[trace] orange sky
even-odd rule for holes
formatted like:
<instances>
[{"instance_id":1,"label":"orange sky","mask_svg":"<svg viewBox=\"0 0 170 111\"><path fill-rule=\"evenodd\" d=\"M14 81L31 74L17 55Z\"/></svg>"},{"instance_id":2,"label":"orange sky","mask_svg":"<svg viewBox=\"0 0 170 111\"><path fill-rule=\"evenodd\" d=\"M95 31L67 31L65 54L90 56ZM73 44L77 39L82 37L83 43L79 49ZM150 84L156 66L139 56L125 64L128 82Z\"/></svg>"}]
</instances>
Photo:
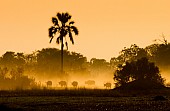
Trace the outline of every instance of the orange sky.
<instances>
[{"instance_id":1,"label":"orange sky","mask_svg":"<svg viewBox=\"0 0 170 111\"><path fill-rule=\"evenodd\" d=\"M112 56L117 56L119 51L125 47L129 47L130 45L135 43L141 47L144 47L152 43L154 39L162 38L159 36L163 33L165 34L167 39L170 40L170 0L5 0L1 0L0 7L0 15L1 13L0 22L0 54L2 54L9 50L23 52L27 53L44 48L50 47L54 47L61 48L53 42L49 44L48 32L48 28L52 25L51 21L51 17L55 16L57 12L68 12L72 15L72 19L76 22L75 24L78 28L80 32L79 36L74 37L75 41L75 45L69 44L69 50L79 52L88 57L88 59L94 57L99 58L103 58L109 61Z\"/></svg>"}]
</instances>

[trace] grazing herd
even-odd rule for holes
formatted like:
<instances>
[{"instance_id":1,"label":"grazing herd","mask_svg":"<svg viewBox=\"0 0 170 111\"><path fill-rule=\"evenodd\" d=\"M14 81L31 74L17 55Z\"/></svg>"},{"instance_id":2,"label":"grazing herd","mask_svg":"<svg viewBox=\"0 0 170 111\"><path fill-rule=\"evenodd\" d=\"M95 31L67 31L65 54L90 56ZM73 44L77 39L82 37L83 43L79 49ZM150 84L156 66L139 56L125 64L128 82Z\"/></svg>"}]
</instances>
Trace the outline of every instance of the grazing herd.
<instances>
[{"instance_id":1,"label":"grazing herd","mask_svg":"<svg viewBox=\"0 0 170 111\"><path fill-rule=\"evenodd\" d=\"M89 81L85 81L85 85L90 86L95 86L95 81L93 80L87 80ZM57 83L62 87L67 87L67 82L65 81L61 81ZM111 84L112 83L108 82L104 84L104 87L107 89L111 89ZM76 81L74 81L70 84L75 88L79 87L78 86L78 82ZM48 81L46 82L47 88L53 87L52 86L52 81Z\"/></svg>"}]
</instances>

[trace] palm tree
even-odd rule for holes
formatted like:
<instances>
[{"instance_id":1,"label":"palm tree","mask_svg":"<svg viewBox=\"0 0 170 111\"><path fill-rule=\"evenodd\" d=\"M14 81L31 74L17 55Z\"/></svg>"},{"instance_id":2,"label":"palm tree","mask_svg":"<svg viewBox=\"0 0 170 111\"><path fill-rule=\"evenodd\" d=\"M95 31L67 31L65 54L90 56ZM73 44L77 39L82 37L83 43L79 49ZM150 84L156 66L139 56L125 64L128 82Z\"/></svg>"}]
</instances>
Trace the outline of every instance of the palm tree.
<instances>
[{"instance_id":1,"label":"palm tree","mask_svg":"<svg viewBox=\"0 0 170 111\"><path fill-rule=\"evenodd\" d=\"M54 17L52 17L52 20L53 26L50 27L49 30L50 43L51 43L53 39L56 34L60 34L59 35L56 40L57 45L58 44L61 44L61 73L63 73L63 54L64 42L65 42L66 47L68 50L68 44L66 38L67 34L69 36L70 40L72 43L73 45L74 43L74 42L72 34L73 32L75 35L79 35L77 34L79 33L77 27L74 26L74 21L71 21L71 15L70 15L67 13L56 13L58 14Z\"/></svg>"}]
</instances>

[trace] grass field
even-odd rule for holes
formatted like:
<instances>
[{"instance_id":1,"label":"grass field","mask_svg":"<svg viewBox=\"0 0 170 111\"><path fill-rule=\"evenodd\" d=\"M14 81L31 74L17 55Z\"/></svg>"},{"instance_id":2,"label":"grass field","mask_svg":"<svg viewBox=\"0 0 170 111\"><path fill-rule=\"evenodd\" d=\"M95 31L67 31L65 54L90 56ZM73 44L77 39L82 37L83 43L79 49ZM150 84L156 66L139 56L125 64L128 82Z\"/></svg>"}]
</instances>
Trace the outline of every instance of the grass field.
<instances>
[{"instance_id":1,"label":"grass field","mask_svg":"<svg viewBox=\"0 0 170 111\"><path fill-rule=\"evenodd\" d=\"M149 111L155 111L170 110L170 90L168 89L162 91L158 90L153 91L147 91L133 92L135 91L128 92L124 91L124 92L120 91L108 90L92 90L83 89L79 90L41 90L13 91L1 91L0 94L0 111L9 111L7 110L16 111L69 111L87 111L91 110L96 111L118 111L116 110L123 111L121 110L130 111L138 110ZM159 101L154 100L155 95L162 95L168 100L161 101L157 100Z\"/></svg>"}]
</instances>

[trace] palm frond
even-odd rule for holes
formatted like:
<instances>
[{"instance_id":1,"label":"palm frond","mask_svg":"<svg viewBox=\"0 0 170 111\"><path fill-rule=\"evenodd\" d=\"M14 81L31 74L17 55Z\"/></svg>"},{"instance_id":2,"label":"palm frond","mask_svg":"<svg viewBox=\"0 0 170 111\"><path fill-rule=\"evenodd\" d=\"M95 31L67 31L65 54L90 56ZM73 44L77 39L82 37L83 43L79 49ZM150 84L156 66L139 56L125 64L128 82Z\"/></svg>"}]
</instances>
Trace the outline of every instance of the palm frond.
<instances>
[{"instance_id":1,"label":"palm frond","mask_svg":"<svg viewBox=\"0 0 170 111\"><path fill-rule=\"evenodd\" d=\"M57 28L53 26L50 28L49 29L49 37L52 37L55 33L56 35L56 32L60 29L58 28Z\"/></svg>"},{"instance_id":2,"label":"palm frond","mask_svg":"<svg viewBox=\"0 0 170 111\"><path fill-rule=\"evenodd\" d=\"M56 39L56 43L59 44L61 39L61 36L60 36Z\"/></svg>"},{"instance_id":3,"label":"palm frond","mask_svg":"<svg viewBox=\"0 0 170 111\"><path fill-rule=\"evenodd\" d=\"M57 18L53 17L52 16L52 21L55 26L58 25L58 21Z\"/></svg>"},{"instance_id":4,"label":"palm frond","mask_svg":"<svg viewBox=\"0 0 170 111\"><path fill-rule=\"evenodd\" d=\"M61 22L64 23L68 22L67 21L67 18L65 17L65 13L62 13L62 18Z\"/></svg>"},{"instance_id":5,"label":"palm frond","mask_svg":"<svg viewBox=\"0 0 170 111\"><path fill-rule=\"evenodd\" d=\"M79 32L78 31L77 27L73 26L69 27L72 29L76 36L77 35L78 35Z\"/></svg>"},{"instance_id":6,"label":"palm frond","mask_svg":"<svg viewBox=\"0 0 170 111\"><path fill-rule=\"evenodd\" d=\"M69 25L71 25L75 23L76 22L73 21L69 22Z\"/></svg>"},{"instance_id":7,"label":"palm frond","mask_svg":"<svg viewBox=\"0 0 170 111\"><path fill-rule=\"evenodd\" d=\"M68 19L71 19L71 15L70 15L67 13L62 13L61 16L61 20L60 21L65 24L66 23L70 20Z\"/></svg>"},{"instance_id":8,"label":"palm frond","mask_svg":"<svg viewBox=\"0 0 170 111\"><path fill-rule=\"evenodd\" d=\"M51 43L54 37L53 35L50 40L50 44Z\"/></svg>"},{"instance_id":9,"label":"palm frond","mask_svg":"<svg viewBox=\"0 0 170 111\"><path fill-rule=\"evenodd\" d=\"M65 42L67 50L68 50L68 44L69 43Z\"/></svg>"},{"instance_id":10,"label":"palm frond","mask_svg":"<svg viewBox=\"0 0 170 111\"><path fill-rule=\"evenodd\" d=\"M71 15L70 14L66 12L65 15L65 16L68 20L71 19Z\"/></svg>"},{"instance_id":11,"label":"palm frond","mask_svg":"<svg viewBox=\"0 0 170 111\"><path fill-rule=\"evenodd\" d=\"M58 28L54 28L53 32L55 35L58 30Z\"/></svg>"},{"instance_id":12,"label":"palm frond","mask_svg":"<svg viewBox=\"0 0 170 111\"><path fill-rule=\"evenodd\" d=\"M69 32L69 36L70 40L72 43L73 45L74 43L73 37L71 32Z\"/></svg>"},{"instance_id":13,"label":"palm frond","mask_svg":"<svg viewBox=\"0 0 170 111\"><path fill-rule=\"evenodd\" d=\"M49 28L49 37L52 37L53 35L53 31L54 27L53 26Z\"/></svg>"},{"instance_id":14,"label":"palm frond","mask_svg":"<svg viewBox=\"0 0 170 111\"><path fill-rule=\"evenodd\" d=\"M62 14L61 13L57 13L57 16L60 21L62 21Z\"/></svg>"}]
</instances>

